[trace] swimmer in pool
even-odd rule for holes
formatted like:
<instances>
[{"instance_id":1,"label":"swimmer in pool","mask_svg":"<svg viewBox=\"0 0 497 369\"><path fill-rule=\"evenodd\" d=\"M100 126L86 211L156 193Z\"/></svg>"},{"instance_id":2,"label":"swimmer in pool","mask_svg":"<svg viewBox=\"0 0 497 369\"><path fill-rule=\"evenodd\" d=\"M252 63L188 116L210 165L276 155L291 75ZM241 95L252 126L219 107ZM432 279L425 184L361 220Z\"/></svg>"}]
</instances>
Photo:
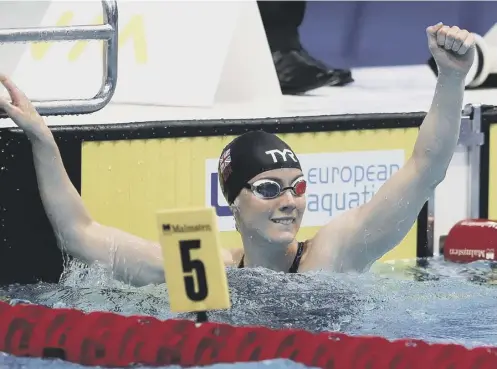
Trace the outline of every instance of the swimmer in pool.
<instances>
[{"instance_id":1,"label":"swimmer in pool","mask_svg":"<svg viewBox=\"0 0 497 369\"><path fill-rule=\"evenodd\" d=\"M303 272L317 270L344 272L352 271L363 272L402 240L415 222L423 205L444 177L458 140L466 76L474 60L474 38L468 31L438 24L427 28L428 46L438 66L439 73L432 103L419 131L418 137L411 157L379 190L369 202L333 218L317 232L312 239L299 242L296 238L306 206L306 184L298 157L287 144L274 135L260 131L247 133L235 139L221 153L219 164L219 178L224 195L231 206L244 249L233 251L223 250L225 265L239 267L261 267L282 272ZM46 212L62 249L77 259L88 264L98 262L111 268L116 279L138 286L164 282L162 254L159 244L98 223L92 218L66 172L57 146L51 132L26 96L5 76L1 81L9 92L11 100L0 100L0 106L25 133L31 142L40 195Z\"/></svg>"}]
</instances>

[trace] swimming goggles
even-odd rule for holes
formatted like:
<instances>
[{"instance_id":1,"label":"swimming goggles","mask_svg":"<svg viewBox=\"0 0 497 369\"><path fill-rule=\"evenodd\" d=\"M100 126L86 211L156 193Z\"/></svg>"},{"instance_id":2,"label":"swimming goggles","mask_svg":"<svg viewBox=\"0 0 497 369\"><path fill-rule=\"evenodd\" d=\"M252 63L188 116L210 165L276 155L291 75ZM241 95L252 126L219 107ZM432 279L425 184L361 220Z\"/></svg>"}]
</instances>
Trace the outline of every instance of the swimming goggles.
<instances>
[{"instance_id":1,"label":"swimming goggles","mask_svg":"<svg viewBox=\"0 0 497 369\"><path fill-rule=\"evenodd\" d=\"M292 191L294 195L299 197L304 195L306 191L306 182L304 178L300 177L292 183L291 187L283 187L277 182L273 180L267 179L263 179L256 181L252 184L247 183L244 187L250 190L258 197L264 199L273 199L281 195L284 191L288 190Z\"/></svg>"}]
</instances>

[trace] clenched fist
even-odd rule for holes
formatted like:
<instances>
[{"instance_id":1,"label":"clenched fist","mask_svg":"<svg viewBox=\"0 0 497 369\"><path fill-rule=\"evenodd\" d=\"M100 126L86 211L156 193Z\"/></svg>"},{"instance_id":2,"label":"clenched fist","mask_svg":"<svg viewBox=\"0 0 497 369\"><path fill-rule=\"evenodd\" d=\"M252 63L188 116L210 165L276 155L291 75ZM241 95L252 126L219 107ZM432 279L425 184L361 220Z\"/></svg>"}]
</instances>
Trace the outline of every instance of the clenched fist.
<instances>
[{"instance_id":1,"label":"clenched fist","mask_svg":"<svg viewBox=\"0 0 497 369\"><path fill-rule=\"evenodd\" d=\"M473 63L475 54L475 41L473 35L469 32L456 26L449 27L440 23L426 28L429 48L436 62L439 71L439 75L456 76L464 79L469 71Z\"/></svg>"}]
</instances>

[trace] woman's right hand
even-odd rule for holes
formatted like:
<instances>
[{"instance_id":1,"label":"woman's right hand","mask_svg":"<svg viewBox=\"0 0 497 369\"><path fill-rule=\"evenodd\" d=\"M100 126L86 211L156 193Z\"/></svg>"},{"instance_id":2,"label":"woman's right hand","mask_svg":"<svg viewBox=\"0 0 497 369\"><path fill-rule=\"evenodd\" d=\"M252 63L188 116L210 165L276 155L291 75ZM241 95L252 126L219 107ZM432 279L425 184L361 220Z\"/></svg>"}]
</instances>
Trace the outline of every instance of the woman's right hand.
<instances>
[{"instance_id":1,"label":"woman's right hand","mask_svg":"<svg viewBox=\"0 0 497 369\"><path fill-rule=\"evenodd\" d=\"M36 109L24 93L15 85L11 79L4 75L0 75L0 81L9 93L11 101L3 97L0 98L0 108L4 109L5 111L14 122L18 126L27 134L29 138L39 138L46 134L49 130L45 123L44 119L40 116Z\"/></svg>"}]
</instances>

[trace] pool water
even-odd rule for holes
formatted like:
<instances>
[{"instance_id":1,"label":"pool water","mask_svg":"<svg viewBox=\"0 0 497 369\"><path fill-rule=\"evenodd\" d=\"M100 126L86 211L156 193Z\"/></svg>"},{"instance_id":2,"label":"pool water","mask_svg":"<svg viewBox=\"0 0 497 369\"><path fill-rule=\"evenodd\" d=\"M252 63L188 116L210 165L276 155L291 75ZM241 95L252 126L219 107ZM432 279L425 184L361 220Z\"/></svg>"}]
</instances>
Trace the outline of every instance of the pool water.
<instances>
[{"instance_id":1,"label":"pool water","mask_svg":"<svg viewBox=\"0 0 497 369\"><path fill-rule=\"evenodd\" d=\"M355 335L380 335L391 339L406 338L417 338L432 342L445 342L458 343L470 347L485 345L497 345L497 286L493 286L497 278L497 272L489 262L479 262L463 265L448 263L439 258L431 260L423 267L407 267L403 264L384 265L364 274L329 274L325 273L291 274L278 273L262 269L227 269L232 305L232 309L228 311L218 311L210 313L209 320L237 325L256 325L274 328L296 328L314 331L338 331ZM163 319L178 317L193 319L193 314L171 314L168 309L168 297L165 285L133 288L115 281L101 269L97 267L88 268L75 263L68 268L59 284L39 284L27 286L14 285L0 288L0 296L8 296L14 305L19 299L54 307L69 307L87 311L110 311L125 315L141 314L154 316ZM68 363L16 358L6 355L0 355L0 368L41 368L45 365L56 368L75 368L80 366ZM296 368L302 366L285 360L275 360L267 362L248 364L236 364L237 368L267 366L278 368Z\"/></svg>"}]
</instances>

